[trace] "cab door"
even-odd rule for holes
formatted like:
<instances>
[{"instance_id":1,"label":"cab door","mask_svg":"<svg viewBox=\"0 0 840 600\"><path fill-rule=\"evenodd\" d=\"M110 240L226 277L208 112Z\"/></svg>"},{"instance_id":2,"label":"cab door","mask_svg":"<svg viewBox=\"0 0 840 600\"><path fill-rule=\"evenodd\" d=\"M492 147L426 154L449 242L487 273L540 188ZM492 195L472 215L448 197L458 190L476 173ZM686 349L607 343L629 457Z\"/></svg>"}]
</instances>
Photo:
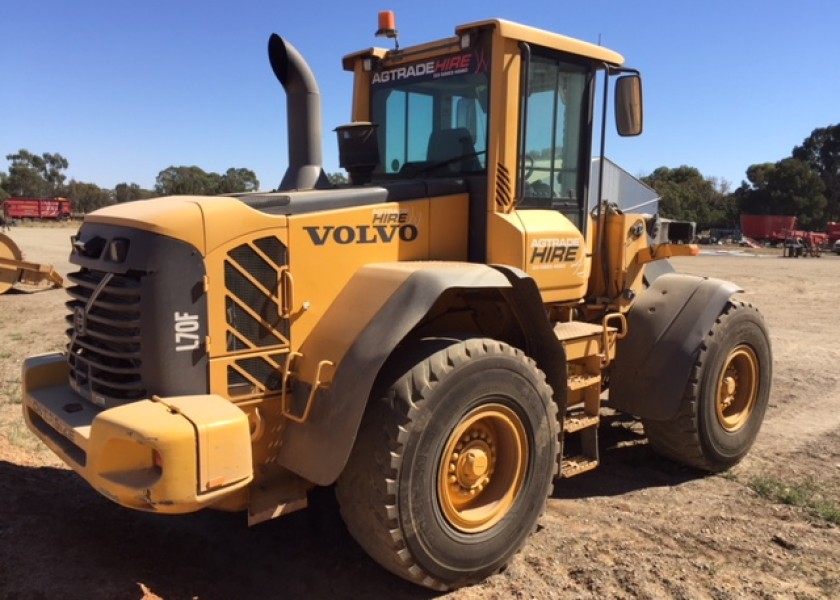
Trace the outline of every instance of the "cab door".
<instances>
[{"instance_id":1,"label":"cab door","mask_svg":"<svg viewBox=\"0 0 840 600\"><path fill-rule=\"evenodd\" d=\"M517 174L513 210L499 210L490 216L488 254L491 262L502 262L521 268L534 278L546 302L573 300L584 296L589 276L591 250L586 244L587 202L591 146L593 69L590 64L559 52L522 44L520 59Z\"/></svg>"}]
</instances>

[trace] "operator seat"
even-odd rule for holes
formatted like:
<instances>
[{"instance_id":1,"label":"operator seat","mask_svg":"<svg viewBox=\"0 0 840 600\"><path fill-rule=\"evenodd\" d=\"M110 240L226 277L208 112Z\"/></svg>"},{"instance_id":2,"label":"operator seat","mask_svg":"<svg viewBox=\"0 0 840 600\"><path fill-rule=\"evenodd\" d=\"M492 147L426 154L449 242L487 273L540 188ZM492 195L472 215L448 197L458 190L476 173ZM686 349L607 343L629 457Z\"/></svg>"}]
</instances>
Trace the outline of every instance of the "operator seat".
<instances>
[{"instance_id":1,"label":"operator seat","mask_svg":"<svg viewBox=\"0 0 840 600\"><path fill-rule=\"evenodd\" d=\"M452 128L433 131L430 136L427 154L427 161L432 164L446 162L446 166L442 164L439 170L457 173L464 172L469 172L481 170L481 165L477 158L471 134L467 128ZM456 160L461 156L463 160Z\"/></svg>"}]
</instances>

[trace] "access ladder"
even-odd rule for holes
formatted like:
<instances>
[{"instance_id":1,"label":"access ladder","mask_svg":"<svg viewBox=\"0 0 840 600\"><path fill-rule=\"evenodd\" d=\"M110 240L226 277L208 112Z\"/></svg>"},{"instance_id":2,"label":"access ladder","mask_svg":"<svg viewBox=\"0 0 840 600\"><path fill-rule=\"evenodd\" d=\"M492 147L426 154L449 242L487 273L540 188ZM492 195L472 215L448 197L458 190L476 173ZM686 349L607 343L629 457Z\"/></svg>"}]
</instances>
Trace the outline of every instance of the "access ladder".
<instances>
[{"instance_id":1,"label":"access ladder","mask_svg":"<svg viewBox=\"0 0 840 600\"><path fill-rule=\"evenodd\" d=\"M600 420L602 373L615 356L616 342L626 329L625 317L618 313L611 313L605 317L601 324L574 321L558 323L554 328L555 334L565 348L568 368L567 381L567 401L563 424L563 449L560 466L560 476L569 478L594 469L599 465L598 432ZM615 320L620 321L620 333L618 328L608 324ZM574 454L567 454L568 445L574 446Z\"/></svg>"}]
</instances>

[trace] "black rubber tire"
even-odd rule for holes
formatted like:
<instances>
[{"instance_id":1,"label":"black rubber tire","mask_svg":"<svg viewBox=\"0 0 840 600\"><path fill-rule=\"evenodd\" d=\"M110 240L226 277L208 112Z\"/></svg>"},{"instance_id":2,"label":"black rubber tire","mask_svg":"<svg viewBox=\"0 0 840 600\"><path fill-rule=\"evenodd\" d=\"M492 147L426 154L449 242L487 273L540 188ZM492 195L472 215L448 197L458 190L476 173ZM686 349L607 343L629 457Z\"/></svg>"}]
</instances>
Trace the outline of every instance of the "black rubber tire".
<instances>
[{"instance_id":1,"label":"black rubber tire","mask_svg":"<svg viewBox=\"0 0 840 600\"><path fill-rule=\"evenodd\" d=\"M643 419L643 424L651 446L659 454L686 465L711 472L723 471L737 464L749 451L758 433L768 404L772 377L772 353L768 334L761 314L751 305L731 299L702 342L697 360L693 366L679 412L670 420ZM748 394L752 408L726 426L718 414L718 395L724 379L723 371L727 364L732 364L732 354L746 356L745 362L754 364L756 372L753 376L743 378L754 380L754 394Z\"/></svg>"},{"instance_id":2,"label":"black rubber tire","mask_svg":"<svg viewBox=\"0 0 840 600\"><path fill-rule=\"evenodd\" d=\"M380 399L372 399L347 466L337 482L336 490L342 515L351 534L375 561L400 577L434 590L448 590L475 583L500 570L525 543L543 512L557 466L558 440L557 408L543 373L520 351L490 338L421 342L388 366L392 382ZM509 507L496 522L476 534L460 531L447 517L438 484L447 443L470 414L501 405L519 420L528 447L520 486Z\"/></svg>"}]
</instances>

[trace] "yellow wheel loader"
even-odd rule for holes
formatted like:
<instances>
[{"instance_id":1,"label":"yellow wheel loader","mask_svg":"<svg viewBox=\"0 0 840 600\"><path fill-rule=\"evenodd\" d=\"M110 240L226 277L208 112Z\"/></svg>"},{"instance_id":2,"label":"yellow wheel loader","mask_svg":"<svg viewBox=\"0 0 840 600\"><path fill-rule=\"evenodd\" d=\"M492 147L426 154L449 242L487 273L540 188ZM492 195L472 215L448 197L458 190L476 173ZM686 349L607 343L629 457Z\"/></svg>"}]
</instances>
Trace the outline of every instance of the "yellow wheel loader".
<instances>
[{"instance_id":1,"label":"yellow wheel loader","mask_svg":"<svg viewBox=\"0 0 840 600\"><path fill-rule=\"evenodd\" d=\"M275 34L269 41L270 66L287 93L290 165L277 191L218 197L169 197L112 206L87 215L72 244L67 352L29 358L23 368L23 410L30 429L99 492L123 506L161 513L185 513L206 507L246 511L251 525L305 507L310 489L333 485L351 535L381 566L417 584L441 591L472 584L500 570L533 532L555 480L584 473L598 466L598 431L602 402L642 419L654 450L699 469L722 471L739 461L753 444L769 400L772 362L767 330L758 311L733 297L740 289L732 283L674 273L664 258L697 252L693 246L656 244L651 216L625 213L600 197L601 182L589 178L594 134L603 143L607 94L614 89L615 123L623 136L642 132L641 78L612 50L505 20L488 20L456 26L454 36L413 47L365 50L343 57L343 68L353 74L352 122L337 128L341 166L349 172L349 185L330 185L322 168L319 89L309 66L289 42ZM397 35L386 19L380 34Z\"/></svg>"}]
</instances>

